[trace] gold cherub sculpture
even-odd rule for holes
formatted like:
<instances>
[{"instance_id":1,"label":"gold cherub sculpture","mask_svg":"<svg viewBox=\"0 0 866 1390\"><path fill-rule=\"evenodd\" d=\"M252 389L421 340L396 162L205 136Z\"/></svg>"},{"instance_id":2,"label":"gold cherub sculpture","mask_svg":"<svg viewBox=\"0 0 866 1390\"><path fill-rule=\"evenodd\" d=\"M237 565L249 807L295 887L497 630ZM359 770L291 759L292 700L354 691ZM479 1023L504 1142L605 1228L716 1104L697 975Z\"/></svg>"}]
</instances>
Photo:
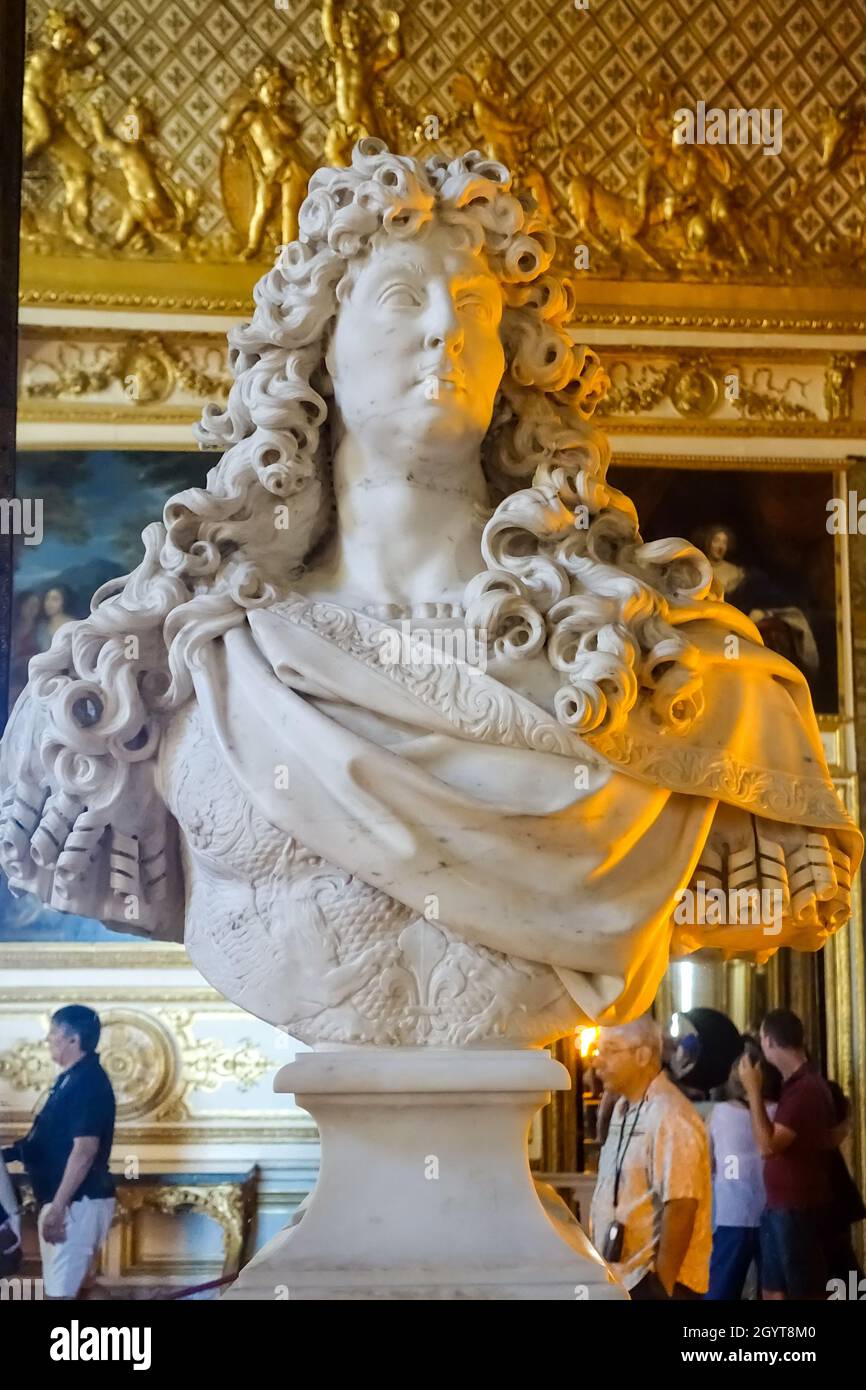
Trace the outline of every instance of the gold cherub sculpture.
<instances>
[{"instance_id":1,"label":"gold cherub sculpture","mask_svg":"<svg viewBox=\"0 0 866 1390\"><path fill-rule=\"evenodd\" d=\"M56 168L63 184L62 231L76 244L89 245L90 189L93 170L87 139L69 99L72 93L88 90L102 82L101 74L85 72L101 52L101 45L95 39L88 39L83 23L76 15L51 8L47 13L34 48L26 59L23 86L23 154L28 162L43 154Z\"/></svg>"},{"instance_id":2,"label":"gold cherub sculpture","mask_svg":"<svg viewBox=\"0 0 866 1390\"><path fill-rule=\"evenodd\" d=\"M859 188L866 187L866 108L858 108L850 103L836 109L829 109L824 112L819 127L821 142L821 164L824 168L834 170L841 168L847 162L851 160Z\"/></svg>"},{"instance_id":3,"label":"gold cherub sculpture","mask_svg":"<svg viewBox=\"0 0 866 1390\"><path fill-rule=\"evenodd\" d=\"M670 95L660 83L648 91L645 107L637 121L637 135L649 155L654 172L670 191L661 195L649 211L649 225L663 223L679 269L701 260L722 265L732 257L746 268L755 257L747 243L737 200L738 169L727 150L713 145L683 145L677 139Z\"/></svg>"},{"instance_id":4,"label":"gold cherub sculpture","mask_svg":"<svg viewBox=\"0 0 866 1390\"><path fill-rule=\"evenodd\" d=\"M517 174L520 183L531 191L542 214L549 218L552 213L552 197L546 177L531 155L537 147L537 137L550 116L543 106L526 98L516 98L510 86L506 70L500 59L482 52L469 66L470 71L457 73L451 81L451 93L459 108L458 117L471 116L479 132L488 157L503 163Z\"/></svg>"},{"instance_id":5,"label":"gold cherub sculpture","mask_svg":"<svg viewBox=\"0 0 866 1390\"><path fill-rule=\"evenodd\" d=\"M617 193L607 188L585 168L585 153L577 142L564 150L562 161L563 170L569 177L567 197L569 208L577 226L578 235L588 242L607 251L618 248L654 268L659 268L659 262L640 241L648 222L648 193L652 176L651 166L646 163L637 174L635 195Z\"/></svg>"},{"instance_id":6,"label":"gold cherub sculpture","mask_svg":"<svg viewBox=\"0 0 866 1390\"><path fill-rule=\"evenodd\" d=\"M322 0L321 24L328 52L325 64L304 74L306 94L313 104L320 104L334 97L336 114L329 127L324 148L325 160L332 165L349 165L354 142L368 135L388 139L391 132L385 128L392 107L376 79L403 55L399 13L389 8L376 15L368 8L341 0Z\"/></svg>"},{"instance_id":7,"label":"gold cherub sculpture","mask_svg":"<svg viewBox=\"0 0 866 1390\"><path fill-rule=\"evenodd\" d=\"M253 259L260 253L268 221L279 197L280 241L286 245L298 236L298 211L305 194L309 174L298 152L297 139L301 128L287 106L291 88L285 70L276 62L264 62L254 69L249 87L242 89L232 100L219 128L225 140L221 165L221 180L224 205L231 224L243 243L242 258Z\"/></svg>"},{"instance_id":8,"label":"gold cherub sculpture","mask_svg":"<svg viewBox=\"0 0 866 1390\"><path fill-rule=\"evenodd\" d=\"M94 137L98 146L113 156L123 178L124 187L120 220L114 234L115 248L122 249L137 235L143 235L155 242L164 244L177 254L186 245L198 206L199 196L193 188L177 186L166 171L160 168L149 144L156 131L153 115L137 98L133 98L124 110L114 131L109 130L101 110L94 102L87 106Z\"/></svg>"}]
</instances>

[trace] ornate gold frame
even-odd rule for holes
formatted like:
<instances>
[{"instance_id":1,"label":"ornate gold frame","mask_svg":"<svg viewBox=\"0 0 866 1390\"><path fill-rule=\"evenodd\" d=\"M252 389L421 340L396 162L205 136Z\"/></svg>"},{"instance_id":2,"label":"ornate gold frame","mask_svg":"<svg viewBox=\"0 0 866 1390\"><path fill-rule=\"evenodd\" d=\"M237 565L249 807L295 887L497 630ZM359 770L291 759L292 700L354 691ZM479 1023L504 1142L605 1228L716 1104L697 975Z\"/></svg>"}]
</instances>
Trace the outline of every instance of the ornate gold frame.
<instances>
[{"instance_id":1,"label":"ornate gold frame","mask_svg":"<svg viewBox=\"0 0 866 1390\"><path fill-rule=\"evenodd\" d=\"M835 495L844 496L847 488L847 469L839 467L839 459L823 458L747 457L743 455L724 455L639 454L614 452L611 466L656 467L697 471L828 473L833 475ZM848 579L848 535L837 535L834 544L835 570L837 678L839 696L838 713L818 716L818 722L822 732L835 733L843 727L851 727L854 717L853 678L853 653L851 643L851 606Z\"/></svg>"}]
</instances>

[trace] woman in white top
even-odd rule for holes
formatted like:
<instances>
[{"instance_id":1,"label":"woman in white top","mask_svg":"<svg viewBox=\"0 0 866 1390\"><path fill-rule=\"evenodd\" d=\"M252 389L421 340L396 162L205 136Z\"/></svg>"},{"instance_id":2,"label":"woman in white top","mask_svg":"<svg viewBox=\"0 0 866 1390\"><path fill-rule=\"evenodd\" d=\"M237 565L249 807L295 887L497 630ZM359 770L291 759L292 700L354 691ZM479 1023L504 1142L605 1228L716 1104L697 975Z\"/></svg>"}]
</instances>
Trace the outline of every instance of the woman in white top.
<instances>
[{"instance_id":1,"label":"woman in white top","mask_svg":"<svg viewBox=\"0 0 866 1390\"><path fill-rule=\"evenodd\" d=\"M713 1178L713 1242L707 1299L718 1301L741 1299L747 1274L752 1263L756 1265L760 1285L760 1259L758 1230L765 1203L762 1158L754 1142L749 1109L737 1072L738 1058L732 1065L726 1087L727 1098L714 1106L707 1122ZM761 1059L760 1049L746 1038L746 1051L754 1060ZM767 1104L768 1113L772 1116L776 1104ZM768 1080L765 1067L765 1094Z\"/></svg>"}]
</instances>

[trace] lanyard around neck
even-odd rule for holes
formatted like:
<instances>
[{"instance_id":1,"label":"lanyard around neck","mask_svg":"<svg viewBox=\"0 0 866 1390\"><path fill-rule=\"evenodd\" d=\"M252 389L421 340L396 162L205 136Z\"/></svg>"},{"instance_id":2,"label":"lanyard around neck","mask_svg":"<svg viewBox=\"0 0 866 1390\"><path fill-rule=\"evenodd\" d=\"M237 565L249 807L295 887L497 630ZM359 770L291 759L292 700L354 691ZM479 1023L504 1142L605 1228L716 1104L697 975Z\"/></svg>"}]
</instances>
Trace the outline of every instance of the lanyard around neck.
<instances>
[{"instance_id":1,"label":"lanyard around neck","mask_svg":"<svg viewBox=\"0 0 866 1390\"><path fill-rule=\"evenodd\" d=\"M617 1146L615 1161L615 1176L613 1200L614 1215L617 1210L621 1175L630 1142L636 1128L642 1110L647 1097L648 1087L642 1097L635 1113L624 1147L622 1145L623 1136L625 1132L625 1124L628 1112L624 1115ZM622 1155L620 1156L620 1148L622 1147Z\"/></svg>"}]
</instances>

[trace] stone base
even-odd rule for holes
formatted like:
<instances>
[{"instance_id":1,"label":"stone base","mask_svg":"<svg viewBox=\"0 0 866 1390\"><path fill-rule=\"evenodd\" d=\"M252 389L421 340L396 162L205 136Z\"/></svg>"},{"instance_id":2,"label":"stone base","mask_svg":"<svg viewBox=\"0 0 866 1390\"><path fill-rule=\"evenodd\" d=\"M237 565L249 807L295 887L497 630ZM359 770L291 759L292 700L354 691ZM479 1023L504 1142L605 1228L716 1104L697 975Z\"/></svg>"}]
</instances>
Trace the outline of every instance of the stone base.
<instances>
[{"instance_id":1,"label":"stone base","mask_svg":"<svg viewBox=\"0 0 866 1390\"><path fill-rule=\"evenodd\" d=\"M542 1207L529 1168L525 1142L531 1119L554 1091L571 1085L567 1070L543 1051L500 1049L351 1048L302 1054L277 1074L274 1090L293 1094L319 1125L322 1148L320 1177L300 1220L262 1248L223 1297L230 1299L520 1299L551 1300L622 1299L627 1298L566 1208L550 1195Z\"/></svg>"}]
</instances>

